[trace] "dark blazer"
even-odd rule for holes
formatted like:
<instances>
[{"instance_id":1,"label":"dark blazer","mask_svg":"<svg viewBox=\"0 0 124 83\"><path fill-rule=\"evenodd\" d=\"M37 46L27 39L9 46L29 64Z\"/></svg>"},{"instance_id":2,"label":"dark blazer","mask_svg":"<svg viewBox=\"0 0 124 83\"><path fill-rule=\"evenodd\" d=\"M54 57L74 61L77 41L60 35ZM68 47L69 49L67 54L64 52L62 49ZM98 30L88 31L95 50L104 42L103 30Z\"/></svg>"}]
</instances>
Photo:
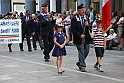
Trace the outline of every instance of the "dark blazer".
<instances>
[{"instance_id":1,"label":"dark blazer","mask_svg":"<svg viewBox=\"0 0 124 83\"><path fill-rule=\"evenodd\" d=\"M40 36L40 22L38 22L40 21L36 22L36 19L32 19L32 26L34 29L35 34L39 34Z\"/></svg>"},{"instance_id":2,"label":"dark blazer","mask_svg":"<svg viewBox=\"0 0 124 83\"><path fill-rule=\"evenodd\" d=\"M22 20L22 34L26 34L25 33L30 35L33 31L34 33L34 27L32 25L31 17L29 17L29 20L26 24L26 16L25 16L21 18Z\"/></svg>"},{"instance_id":3,"label":"dark blazer","mask_svg":"<svg viewBox=\"0 0 124 83\"><path fill-rule=\"evenodd\" d=\"M74 39L74 44L79 45L83 44L82 43L82 38L80 38L83 33L84 33L85 37L85 43L89 44L90 40L89 27L90 26L84 27L86 29L82 29L82 27L78 13L76 16L72 18L71 23L71 32L73 33ZM84 19L84 21L85 21L85 20Z\"/></svg>"},{"instance_id":4,"label":"dark blazer","mask_svg":"<svg viewBox=\"0 0 124 83\"><path fill-rule=\"evenodd\" d=\"M46 16L41 15L40 14L39 19L41 26L41 35L44 36L53 36L54 32L52 25L53 20L49 21L48 21Z\"/></svg>"}]
</instances>

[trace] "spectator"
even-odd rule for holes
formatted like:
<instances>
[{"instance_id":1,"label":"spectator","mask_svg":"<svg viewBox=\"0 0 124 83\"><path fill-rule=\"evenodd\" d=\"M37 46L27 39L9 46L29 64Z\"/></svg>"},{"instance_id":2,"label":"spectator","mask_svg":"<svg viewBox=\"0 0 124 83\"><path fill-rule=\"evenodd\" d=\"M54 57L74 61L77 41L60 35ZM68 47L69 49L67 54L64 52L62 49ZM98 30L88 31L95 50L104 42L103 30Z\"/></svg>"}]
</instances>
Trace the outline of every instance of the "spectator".
<instances>
[{"instance_id":1,"label":"spectator","mask_svg":"<svg viewBox=\"0 0 124 83\"><path fill-rule=\"evenodd\" d=\"M120 45L119 46L120 50L123 49L123 44L124 44L122 35L123 29L124 18L124 14L121 10L119 14L120 18L118 22L117 21L118 26L117 31L118 37L119 35Z\"/></svg>"},{"instance_id":2,"label":"spectator","mask_svg":"<svg viewBox=\"0 0 124 83\"><path fill-rule=\"evenodd\" d=\"M118 27L117 23L119 19L118 18L116 10L115 12L112 12L112 18L111 23L112 27L110 28L113 28L116 34L117 32L117 27Z\"/></svg>"},{"instance_id":3,"label":"spectator","mask_svg":"<svg viewBox=\"0 0 124 83\"><path fill-rule=\"evenodd\" d=\"M118 46L118 37L116 33L115 34L114 29L110 29L110 34L107 38L107 44L106 42L107 48L108 49L110 49L111 51L112 47L114 47Z\"/></svg>"},{"instance_id":4,"label":"spectator","mask_svg":"<svg viewBox=\"0 0 124 83\"><path fill-rule=\"evenodd\" d=\"M56 24L60 26L62 23L62 15L60 14L58 14L58 17L56 21Z\"/></svg>"},{"instance_id":5,"label":"spectator","mask_svg":"<svg viewBox=\"0 0 124 83\"><path fill-rule=\"evenodd\" d=\"M66 17L63 21L65 22L65 29L67 37L67 45L69 43L70 39L70 35L69 30L71 21L70 16L70 12L68 10L66 13Z\"/></svg>"}]
</instances>

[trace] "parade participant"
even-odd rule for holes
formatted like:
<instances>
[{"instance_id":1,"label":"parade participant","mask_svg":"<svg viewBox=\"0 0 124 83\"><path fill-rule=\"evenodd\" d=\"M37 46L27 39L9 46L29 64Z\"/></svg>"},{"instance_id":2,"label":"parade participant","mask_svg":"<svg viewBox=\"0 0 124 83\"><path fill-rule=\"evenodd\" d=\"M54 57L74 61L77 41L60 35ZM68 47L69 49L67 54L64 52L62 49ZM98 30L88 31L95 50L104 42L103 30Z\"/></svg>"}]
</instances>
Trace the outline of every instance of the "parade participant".
<instances>
[{"instance_id":1,"label":"parade participant","mask_svg":"<svg viewBox=\"0 0 124 83\"><path fill-rule=\"evenodd\" d=\"M62 59L64 55L65 57L66 53L65 45L66 43L66 34L62 32L62 28L63 26L56 25L55 27L56 31L54 35L54 42L55 46L52 54L53 57L57 57L56 62L57 67L59 75L60 73L61 75L64 71L61 69L62 63Z\"/></svg>"},{"instance_id":2,"label":"parade participant","mask_svg":"<svg viewBox=\"0 0 124 83\"><path fill-rule=\"evenodd\" d=\"M76 45L78 52L78 59L79 59L77 63L76 64L79 68L81 72L86 72L86 65L85 60L89 52L89 47L90 35L88 29L89 31L88 23L85 19L85 9L83 5L83 4L79 5L77 8L78 12L76 16L73 18L72 17L71 24L71 30L73 34L74 40L74 44Z\"/></svg>"},{"instance_id":3,"label":"parade participant","mask_svg":"<svg viewBox=\"0 0 124 83\"><path fill-rule=\"evenodd\" d=\"M30 39L31 34L34 35L35 34L34 30L32 26L32 23L30 15L30 11L28 9L25 13L25 16L21 18L22 20L22 43L19 44L20 48L20 51L24 51L23 48L23 43L25 36L27 40L28 50L30 53L32 51Z\"/></svg>"},{"instance_id":4,"label":"parade participant","mask_svg":"<svg viewBox=\"0 0 124 83\"><path fill-rule=\"evenodd\" d=\"M96 25L97 26L93 27L92 32L91 34L89 30L89 32L91 36L94 40L94 46L96 55L97 59L96 57L97 60L95 66L94 64L94 68L95 68L100 72L104 72L103 68L102 70L101 62L103 55L104 57L104 52L106 49L106 38L107 34L105 32L105 35L102 31L102 21L101 17L100 17L96 19Z\"/></svg>"},{"instance_id":5,"label":"parade participant","mask_svg":"<svg viewBox=\"0 0 124 83\"><path fill-rule=\"evenodd\" d=\"M39 15L39 19L41 26L41 34L43 39L44 47L44 53L43 51L45 61L48 62L49 62L50 56L49 54L53 48L54 44L53 41L53 37L54 31L52 26L52 22L53 20L52 16L48 11L48 4L42 4L42 12L40 16Z\"/></svg>"},{"instance_id":6,"label":"parade participant","mask_svg":"<svg viewBox=\"0 0 124 83\"><path fill-rule=\"evenodd\" d=\"M8 16L4 19L13 19L13 15L12 17L13 13L12 12L8 12L6 15ZM11 49L12 44L8 44L9 52L12 52L12 47Z\"/></svg>"},{"instance_id":7,"label":"parade participant","mask_svg":"<svg viewBox=\"0 0 124 83\"><path fill-rule=\"evenodd\" d=\"M31 37L33 37L32 41L33 39L33 46L34 50L37 50L37 46L36 43L38 40L39 44L39 45L42 51L44 47L42 39L42 36L40 34L40 25L39 20L37 14L32 14L32 25L34 28L35 34Z\"/></svg>"}]
</instances>

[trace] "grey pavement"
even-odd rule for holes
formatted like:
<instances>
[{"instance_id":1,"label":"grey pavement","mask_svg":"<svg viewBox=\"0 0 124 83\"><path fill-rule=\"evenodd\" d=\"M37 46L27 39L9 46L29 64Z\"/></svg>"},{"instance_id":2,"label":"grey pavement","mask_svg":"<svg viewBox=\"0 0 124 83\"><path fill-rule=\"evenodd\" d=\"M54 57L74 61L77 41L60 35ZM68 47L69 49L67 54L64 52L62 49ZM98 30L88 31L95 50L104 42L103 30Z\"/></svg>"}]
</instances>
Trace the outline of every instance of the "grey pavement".
<instances>
[{"instance_id":1,"label":"grey pavement","mask_svg":"<svg viewBox=\"0 0 124 83\"><path fill-rule=\"evenodd\" d=\"M56 63L55 65L56 58L55 58L51 56L50 62L44 62L43 55L42 51L41 51L38 46L38 50L30 52L27 51L27 46L25 42L24 47L24 52L19 51L19 47L18 44L13 44L12 47L13 51L12 53L8 52L8 49L6 44L0 44L0 83L124 83L124 51L112 50L106 50L105 52L105 56L102 61L102 65L105 72L99 72L93 68L93 66L96 60L95 53L93 48L90 48L90 52L86 60L87 66L87 72L85 73L79 71L77 66L74 64L76 63L78 59L77 55L78 53L75 46L66 46L67 52L67 56L63 57L63 68L65 71L62 75L58 74L57 72Z\"/></svg>"}]
</instances>

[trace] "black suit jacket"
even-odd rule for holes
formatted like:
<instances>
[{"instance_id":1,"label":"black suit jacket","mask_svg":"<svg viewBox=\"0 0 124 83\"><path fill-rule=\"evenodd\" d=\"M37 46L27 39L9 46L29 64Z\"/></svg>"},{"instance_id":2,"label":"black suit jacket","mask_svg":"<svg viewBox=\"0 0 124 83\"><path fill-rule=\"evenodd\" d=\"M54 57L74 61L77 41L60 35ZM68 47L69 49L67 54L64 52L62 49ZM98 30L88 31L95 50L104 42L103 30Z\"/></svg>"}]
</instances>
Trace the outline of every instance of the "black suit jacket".
<instances>
[{"instance_id":1,"label":"black suit jacket","mask_svg":"<svg viewBox=\"0 0 124 83\"><path fill-rule=\"evenodd\" d=\"M82 43L82 38L80 38L83 33L85 36L85 43L89 44L91 38L90 37L89 30L89 26L83 27L86 29L82 29L82 27L78 13L76 16L72 18L71 23L71 32L73 33L74 39L74 44L79 45L83 44ZM85 21L85 20L84 19L84 21Z\"/></svg>"},{"instance_id":2,"label":"black suit jacket","mask_svg":"<svg viewBox=\"0 0 124 83\"><path fill-rule=\"evenodd\" d=\"M29 35L31 35L32 32L34 32L34 27L32 25L32 21L30 16L29 19L29 20L26 24L26 16L25 16L21 18L22 20L22 34L26 34L25 33Z\"/></svg>"},{"instance_id":3,"label":"black suit jacket","mask_svg":"<svg viewBox=\"0 0 124 83\"><path fill-rule=\"evenodd\" d=\"M41 26L41 35L44 36L48 36L46 37L50 36L53 36L54 32L52 25L53 20L49 21L48 21L46 16L41 15L40 14L39 19Z\"/></svg>"},{"instance_id":4,"label":"black suit jacket","mask_svg":"<svg viewBox=\"0 0 124 83\"><path fill-rule=\"evenodd\" d=\"M38 22L40 21L36 22L36 19L32 19L32 26L34 29L35 34L39 34L40 36L40 22Z\"/></svg>"}]
</instances>

